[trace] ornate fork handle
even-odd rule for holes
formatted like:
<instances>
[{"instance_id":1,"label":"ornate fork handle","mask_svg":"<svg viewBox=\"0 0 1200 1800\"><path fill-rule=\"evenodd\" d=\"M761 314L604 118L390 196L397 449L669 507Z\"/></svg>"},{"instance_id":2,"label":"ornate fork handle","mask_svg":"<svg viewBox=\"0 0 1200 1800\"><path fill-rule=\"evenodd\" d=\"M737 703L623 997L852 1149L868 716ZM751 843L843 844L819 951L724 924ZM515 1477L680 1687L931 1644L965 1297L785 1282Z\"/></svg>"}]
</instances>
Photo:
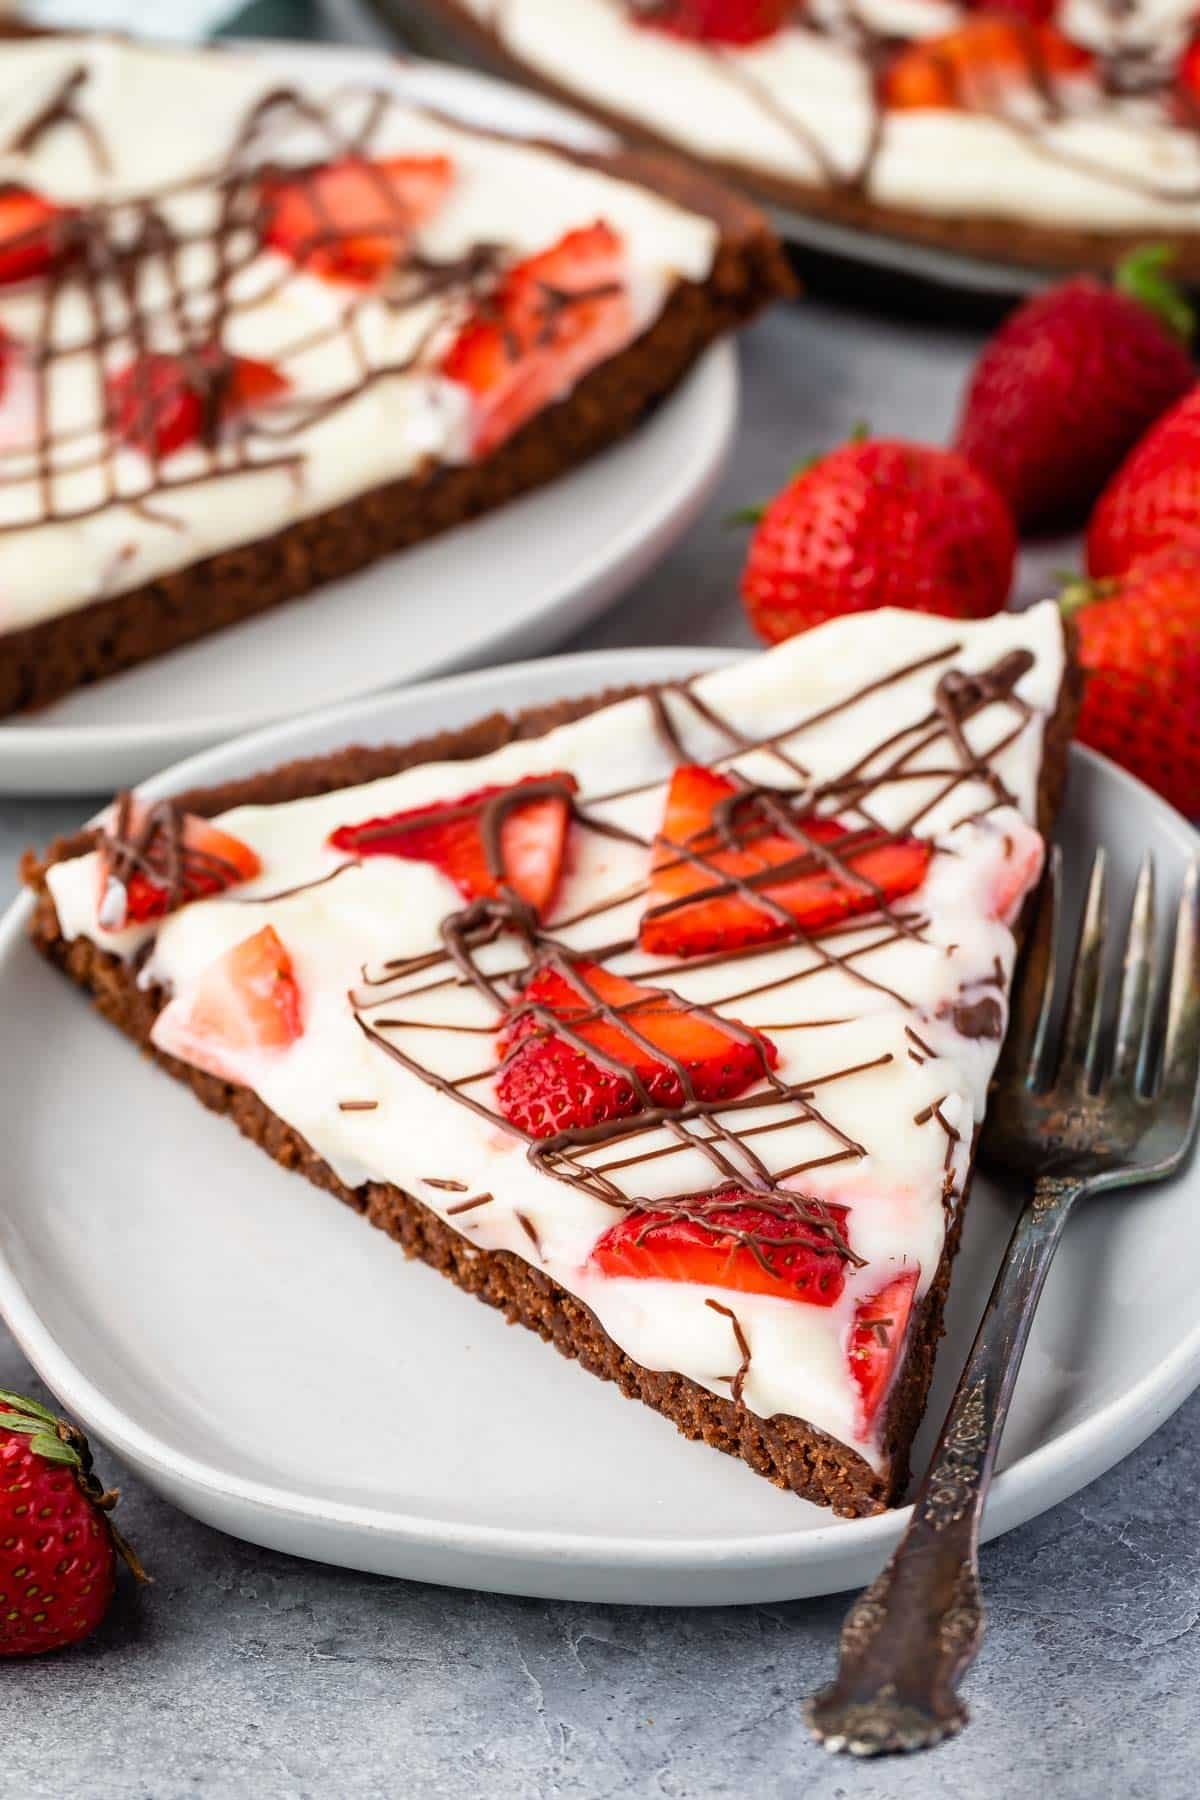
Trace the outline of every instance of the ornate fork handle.
<instances>
[{"instance_id":1,"label":"ornate fork handle","mask_svg":"<svg viewBox=\"0 0 1200 1800\"><path fill-rule=\"evenodd\" d=\"M1045 1279L1068 1215L1084 1189L1084 1182L1042 1175L1014 1230L930 1466L915 1499L912 1520L885 1570L854 1604L842 1629L838 1672L833 1682L806 1703L806 1718L815 1735L830 1749L868 1755L927 1747L960 1730L969 1715L955 1688L978 1650L984 1627L978 1573L979 1524L1019 1367Z\"/></svg>"}]
</instances>

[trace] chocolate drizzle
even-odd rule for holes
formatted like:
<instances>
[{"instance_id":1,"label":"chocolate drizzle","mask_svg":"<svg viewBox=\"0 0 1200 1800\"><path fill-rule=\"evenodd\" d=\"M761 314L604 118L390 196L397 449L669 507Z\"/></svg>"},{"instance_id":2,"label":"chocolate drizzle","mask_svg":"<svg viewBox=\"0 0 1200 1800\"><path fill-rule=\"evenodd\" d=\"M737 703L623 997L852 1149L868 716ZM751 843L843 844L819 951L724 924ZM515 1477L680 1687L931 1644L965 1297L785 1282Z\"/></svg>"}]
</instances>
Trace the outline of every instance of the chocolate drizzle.
<instances>
[{"instance_id":1,"label":"chocolate drizzle","mask_svg":"<svg viewBox=\"0 0 1200 1800\"><path fill-rule=\"evenodd\" d=\"M704 1302L708 1308L729 1319L738 1351L741 1358L739 1367L733 1376L721 1378L729 1380L734 1403L740 1403L743 1397L745 1384L751 1364L751 1351L749 1341L737 1315L731 1308L710 1297Z\"/></svg>"},{"instance_id":2,"label":"chocolate drizzle","mask_svg":"<svg viewBox=\"0 0 1200 1800\"><path fill-rule=\"evenodd\" d=\"M807 932L786 912L787 936L779 943L621 972L661 997L613 1004L580 967L636 954L636 938L567 945L559 936L567 923L603 934L608 913L645 898L648 882L608 894L549 928L509 886L503 856L503 825L510 809L534 798L568 798L579 829L644 842L597 813L613 796L576 796L565 776L545 776L462 806L478 814L497 894L458 909L441 922L441 951L390 962L350 995L356 1021L370 1042L437 1091L521 1142L535 1168L623 1212L686 1219L725 1232L732 1200L796 1222L796 1243L823 1237L831 1257L858 1263L836 1214L804 1191L804 1176L817 1168L860 1162L868 1150L838 1124L823 1096L894 1060L891 1051L789 1083L770 1066L764 1050L756 1086L733 1101L705 1102L697 1097L688 1069L638 1030L639 1011L681 1008L763 1052L761 1032L731 1016L728 1008L753 996L781 991L832 968L916 1019L916 1004L865 966L877 951L902 941L925 947L927 921L911 902L898 907L872 888L873 911L821 931ZM658 688L647 700L650 717L672 758L688 762L697 728L725 739L709 766L728 766L740 785L715 821L719 842L739 850L766 831L794 838L797 869L826 868L853 882L845 859L866 844L888 843L965 788L963 821L975 816L977 792L1005 793L992 760L1025 730L1034 714L1016 688L1034 661L1026 651L1008 655L981 673L968 674L954 665L961 646L954 642L769 736L749 740L683 683ZM638 1105L633 1114L535 1139L495 1109L494 1080L530 1026L562 1041L629 1084ZM935 704L857 758L851 770L816 784L796 757L805 733L904 676L928 670ZM492 1037L504 1020L510 1049L468 1073L442 1074L399 1039L404 1032ZM669 986L674 969L735 970L746 953L762 960L797 944L808 953L803 963L740 986L735 980L702 1006ZM678 1104L656 1104L633 1067L583 1034L597 1020L612 1025L672 1072ZM638 1171L687 1152L708 1164L710 1187L667 1201L641 1193ZM667 848L712 877L692 901L733 890L762 908L780 910L756 879L733 880L695 843ZM421 1009L465 987L484 999L493 1023L454 1022ZM550 967L576 996L578 1005L551 1009L525 995L533 973ZM913 812L889 830L874 817L869 803L885 788L904 793L913 782ZM748 781L738 772L738 757L772 755L798 789ZM813 813L836 813L849 832L831 844L814 843L801 821ZM799 1130L812 1140L809 1155L787 1162L774 1147L779 1134ZM907 1019L908 1055L920 1065L936 1054ZM949 1170L960 1135L942 1116L940 1101L926 1113L946 1131ZM756 1247L752 1230L746 1246L761 1259L785 1237Z\"/></svg>"}]
</instances>

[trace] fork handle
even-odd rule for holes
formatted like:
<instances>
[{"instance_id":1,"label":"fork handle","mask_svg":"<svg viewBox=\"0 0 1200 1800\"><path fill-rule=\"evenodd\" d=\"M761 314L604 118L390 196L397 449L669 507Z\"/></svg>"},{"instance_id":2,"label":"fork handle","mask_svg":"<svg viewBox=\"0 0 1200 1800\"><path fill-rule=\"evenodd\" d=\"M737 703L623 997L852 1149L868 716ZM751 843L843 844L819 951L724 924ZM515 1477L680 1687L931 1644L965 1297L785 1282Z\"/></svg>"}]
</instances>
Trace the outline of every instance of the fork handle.
<instances>
[{"instance_id":1,"label":"fork handle","mask_svg":"<svg viewBox=\"0 0 1200 1800\"><path fill-rule=\"evenodd\" d=\"M812 1733L830 1749L867 1755L929 1747L961 1729L969 1715L955 1688L980 1648L984 1620L978 1572L979 1525L1015 1383L1047 1272L1067 1219L1084 1184L1043 1175L1016 1224L928 1470L916 1494L911 1519L887 1567L851 1608L841 1633L838 1670L834 1681L805 1704Z\"/></svg>"}]
</instances>

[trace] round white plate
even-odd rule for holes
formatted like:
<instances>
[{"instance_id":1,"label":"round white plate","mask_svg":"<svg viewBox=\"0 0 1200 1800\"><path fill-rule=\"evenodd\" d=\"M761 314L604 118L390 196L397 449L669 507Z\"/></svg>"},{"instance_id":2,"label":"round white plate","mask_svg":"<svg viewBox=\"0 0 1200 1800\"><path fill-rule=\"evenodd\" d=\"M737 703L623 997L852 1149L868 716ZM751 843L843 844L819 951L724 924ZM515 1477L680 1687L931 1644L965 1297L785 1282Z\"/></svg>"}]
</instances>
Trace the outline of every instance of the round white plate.
<instances>
[{"instance_id":1,"label":"round white plate","mask_svg":"<svg viewBox=\"0 0 1200 1800\"><path fill-rule=\"evenodd\" d=\"M896 1541L904 1514L848 1523L770 1486L740 1463L678 1436L668 1423L580 1370L420 1264L302 1179L287 1174L132 1051L24 941L29 905L18 901L0 927L0 1131L6 1174L0 1206L0 1308L31 1361L64 1404L163 1494L208 1523L267 1546L370 1571L556 1598L683 1604L750 1602L835 1591L870 1579ZM1133 1449L1200 1383L1200 1168L1163 1188L1094 1204L1074 1221L1051 1276L1021 1377L985 1525L992 1536L1057 1503ZM452 678L272 729L197 758L147 785L158 795L358 741L405 741L488 713L716 666L729 652L687 649L596 652ZM1088 845L1107 843L1119 894L1148 846L1170 891L1198 838L1176 813L1102 758L1076 750L1063 836L1071 869L1085 868ZM937 1427L1011 1225L1013 1202L980 1180L972 1199L924 1443Z\"/></svg>"},{"instance_id":2,"label":"round white plate","mask_svg":"<svg viewBox=\"0 0 1200 1800\"><path fill-rule=\"evenodd\" d=\"M696 519L714 487L733 439L739 398L736 351L726 342L710 350L683 384L634 435L547 487L423 546L403 552L264 615L69 696L51 707L0 722L0 794L101 792L133 783L170 762L266 723L453 669L538 651L581 627L651 568ZM261 50L282 81L314 70L331 84L359 79L385 80L402 94L486 126L595 146L609 141L603 133L547 101L467 71L355 51L272 45Z\"/></svg>"}]
</instances>

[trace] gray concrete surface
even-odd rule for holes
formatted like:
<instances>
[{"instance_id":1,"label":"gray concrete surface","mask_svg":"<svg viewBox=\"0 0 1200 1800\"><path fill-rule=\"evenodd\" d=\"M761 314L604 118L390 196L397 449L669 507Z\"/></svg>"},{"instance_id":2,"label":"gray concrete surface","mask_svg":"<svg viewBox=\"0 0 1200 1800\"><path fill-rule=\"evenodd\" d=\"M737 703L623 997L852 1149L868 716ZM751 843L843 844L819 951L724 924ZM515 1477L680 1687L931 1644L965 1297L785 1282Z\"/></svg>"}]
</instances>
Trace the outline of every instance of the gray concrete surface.
<instances>
[{"instance_id":1,"label":"gray concrete surface","mask_svg":"<svg viewBox=\"0 0 1200 1800\"><path fill-rule=\"evenodd\" d=\"M125 1587L104 1629L86 1646L57 1658L0 1667L5 1724L0 1750L0 1793L24 1800L179 1800L192 1795L269 1800L476 1800L607 1800L629 1795L694 1800L1004 1800L1053 1794L1057 1800L1188 1800L1199 1791L1195 1692L1200 1681L1200 1398L1125 1463L1083 1493L984 1553L991 1634L968 1688L976 1719L962 1739L915 1763L859 1766L827 1758L805 1739L798 1702L828 1671L844 1599L698 1613L555 1604L440 1590L311 1566L229 1540L175 1512L131 1478L124 1481L123 1523L158 1580L142 1595ZM573 646L750 641L734 596L743 538L720 523L731 506L768 492L803 454L841 439L855 421L935 437L947 430L974 335L936 324L896 323L813 302L778 314L746 336L744 425L734 461L703 523L660 569ZM83 799L55 803L0 801L0 897L7 898L16 851L80 820L90 808ZM0 1326L0 1385L42 1392ZM1059 546L1026 561L1021 591L1033 594ZM322 1420L333 1455L337 1427Z\"/></svg>"}]
</instances>

